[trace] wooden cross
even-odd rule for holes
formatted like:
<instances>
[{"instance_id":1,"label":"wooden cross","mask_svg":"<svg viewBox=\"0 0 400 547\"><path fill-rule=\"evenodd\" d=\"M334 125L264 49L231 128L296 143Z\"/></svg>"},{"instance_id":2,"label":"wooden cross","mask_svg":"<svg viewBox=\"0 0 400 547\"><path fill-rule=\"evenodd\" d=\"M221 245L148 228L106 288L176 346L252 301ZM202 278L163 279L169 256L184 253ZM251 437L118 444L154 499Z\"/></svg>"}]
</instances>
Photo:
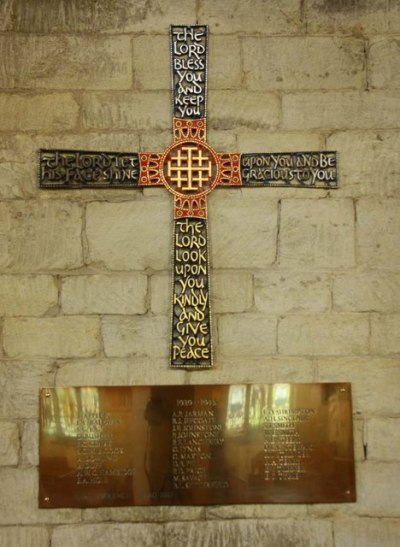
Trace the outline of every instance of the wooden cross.
<instances>
[{"instance_id":1,"label":"wooden cross","mask_svg":"<svg viewBox=\"0 0 400 547\"><path fill-rule=\"evenodd\" d=\"M173 112L173 142L164 152L128 153L99 152L68 150L40 150L39 181L42 188L70 189L74 188L123 187L142 188L152 186L163 186L174 196L174 241L173 264L172 327L170 367L175 368L209 368L213 363L211 314L209 298L209 271L207 225L207 195L217 187L278 187L337 188L336 153L329 151L261 154L218 153L206 142L206 120L208 41L208 26L191 26L170 26Z\"/></svg>"}]
</instances>

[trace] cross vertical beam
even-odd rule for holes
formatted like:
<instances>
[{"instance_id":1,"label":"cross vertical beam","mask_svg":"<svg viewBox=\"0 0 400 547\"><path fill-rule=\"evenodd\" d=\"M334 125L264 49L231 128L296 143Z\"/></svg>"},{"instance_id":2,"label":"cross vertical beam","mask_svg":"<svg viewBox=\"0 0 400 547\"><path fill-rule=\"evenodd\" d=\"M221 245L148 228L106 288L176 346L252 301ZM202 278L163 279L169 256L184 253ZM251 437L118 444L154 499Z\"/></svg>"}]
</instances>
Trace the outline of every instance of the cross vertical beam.
<instances>
[{"instance_id":1,"label":"cross vertical beam","mask_svg":"<svg viewBox=\"0 0 400 547\"><path fill-rule=\"evenodd\" d=\"M120 187L141 188L148 186L164 186L174 197L174 219L172 321L170 367L175 368L199 369L211 367L213 363L208 248L207 213L207 195L217 187L272 187L276 186L332 189L337 188L337 174L336 153L331 151L280 153L217 153L206 141L208 38L207 25L170 26L173 127L173 143L163 152L124 153L65 150L41 150L39 156L39 183L41 187L55 189Z\"/></svg>"}]
</instances>

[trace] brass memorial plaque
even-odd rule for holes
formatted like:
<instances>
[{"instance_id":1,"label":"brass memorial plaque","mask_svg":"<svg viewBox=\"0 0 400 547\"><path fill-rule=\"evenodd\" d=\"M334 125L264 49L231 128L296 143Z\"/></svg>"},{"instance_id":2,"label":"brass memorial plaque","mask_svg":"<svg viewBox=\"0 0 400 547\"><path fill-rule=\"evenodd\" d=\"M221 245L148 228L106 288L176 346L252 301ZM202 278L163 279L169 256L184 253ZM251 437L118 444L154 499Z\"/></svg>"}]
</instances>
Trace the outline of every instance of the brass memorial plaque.
<instances>
[{"instance_id":1,"label":"brass memorial plaque","mask_svg":"<svg viewBox=\"0 0 400 547\"><path fill-rule=\"evenodd\" d=\"M45 388L41 390L40 441L40 479L39 504L41 508L74 507L283 503L355 502L355 487L351 397L350 383L326 383L322 384L264 384Z\"/></svg>"}]
</instances>

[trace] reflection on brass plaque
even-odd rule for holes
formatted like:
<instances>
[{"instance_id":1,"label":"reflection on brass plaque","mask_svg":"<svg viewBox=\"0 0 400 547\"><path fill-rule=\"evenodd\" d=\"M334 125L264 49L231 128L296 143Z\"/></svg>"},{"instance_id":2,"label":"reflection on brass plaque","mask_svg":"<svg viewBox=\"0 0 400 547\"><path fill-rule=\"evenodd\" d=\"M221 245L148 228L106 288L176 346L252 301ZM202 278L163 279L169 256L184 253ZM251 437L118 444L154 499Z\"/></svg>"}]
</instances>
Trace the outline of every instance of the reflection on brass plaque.
<instances>
[{"instance_id":1,"label":"reflection on brass plaque","mask_svg":"<svg viewBox=\"0 0 400 547\"><path fill-rule=\"evenodd\" d=\"M351 398L351 385L343 383L325 384L265 384L49 388L41 389L40 442L40 481L39 504L41 508L152 505L205 505L218 504L346 502L355 501L355 488Z\"/></svg>"}]
</instances>

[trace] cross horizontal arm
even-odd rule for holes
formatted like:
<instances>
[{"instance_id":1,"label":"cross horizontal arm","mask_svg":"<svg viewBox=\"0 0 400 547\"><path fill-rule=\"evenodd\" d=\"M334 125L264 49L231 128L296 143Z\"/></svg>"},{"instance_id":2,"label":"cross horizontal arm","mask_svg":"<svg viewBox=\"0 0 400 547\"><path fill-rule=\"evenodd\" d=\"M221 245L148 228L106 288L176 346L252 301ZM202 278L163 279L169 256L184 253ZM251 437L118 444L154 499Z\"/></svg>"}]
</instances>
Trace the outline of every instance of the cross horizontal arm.
<instances>
[{"instance_id":1,"label":"cross horizontal arm","mask_svg":"<svg viewBox=\"0 0 400 547\"><path fill-rule=\"evenodd\" d=\"M139 185L139 155L135 153L81 151L75 150L58 150L40 149L39 154L39 183L41 188L73 189L86 188L129 187L135 187Z\"/></svg>"},{"instance_id":2,"label":"cross horizontal arm","mask_svg":"<svg viewBox=\"0 0 400 547\"><path fill-rule=\"evenodd\" d=\"M242 185L250 187L287 187L338 188L337 171L337 164L336 151L310 151L308 152L274 153L256 153L240 154L240 175Z\"/></svg>"}]
</instances>

